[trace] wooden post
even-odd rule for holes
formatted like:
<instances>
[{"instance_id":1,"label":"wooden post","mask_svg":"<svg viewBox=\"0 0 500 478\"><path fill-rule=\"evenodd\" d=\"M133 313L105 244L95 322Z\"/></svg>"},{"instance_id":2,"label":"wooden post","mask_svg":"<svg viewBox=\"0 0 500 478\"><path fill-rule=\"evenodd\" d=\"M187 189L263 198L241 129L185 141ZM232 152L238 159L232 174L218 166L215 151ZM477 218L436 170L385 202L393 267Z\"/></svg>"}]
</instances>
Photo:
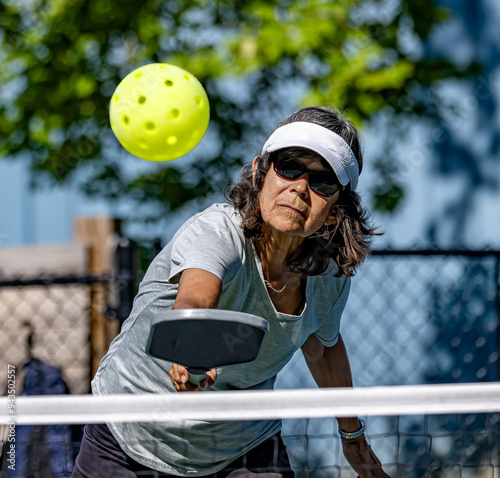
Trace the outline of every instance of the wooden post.
<instances>
[{"instance_id":1,"label":"wooden post","mask_svg":"<svg viewBox=\"0 0 500 478\"><path fill-rule=\"evenodd\" d=\"M74 222L74 233L76 241L88 248L89 254L88 272L92 275L101 275L108 274L113 270L117 240L119 236L120 224L118 220L107 217L97 217L95 218L76 218ZM90 327L91 357L91 378L95 375L100 361L107 351L111 342L118 333L120 326L118 320L112 320L106 317L106 307L108 303L108 286L103 283L94 283L91 288Z\"/></svg>"}]
</instances>

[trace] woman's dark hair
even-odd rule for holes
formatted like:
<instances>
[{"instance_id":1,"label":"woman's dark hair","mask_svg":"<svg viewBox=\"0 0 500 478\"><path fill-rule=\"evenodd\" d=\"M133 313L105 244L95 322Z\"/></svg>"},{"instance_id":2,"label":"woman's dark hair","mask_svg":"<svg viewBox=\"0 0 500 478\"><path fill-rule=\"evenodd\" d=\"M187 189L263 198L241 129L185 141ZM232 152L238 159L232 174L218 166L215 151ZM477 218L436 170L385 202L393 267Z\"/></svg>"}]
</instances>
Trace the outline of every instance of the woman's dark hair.
<instances>
[{"instance_id":1,"label":"woman's dark hair","mask_svg":"<svg viewBox=\"0 0 500 478\"><path fill-rule=\"evenodd\" d=\"M314 276L325 272L333 260L338 268L337 276L344 275L352 276L369 253L369 247L372 236L379 234L373 226L369 224L369 216L366 210L362 207L359 195L348 186L340 190L339 200L333 207L336 217L335 223L330 226L324 226L316 233L308 237L297 251L288 258L287 268L292 271ZM232 186L227 195L228 202L234 205L242 217L242 222L245 238L262 238L262 219L259 207L259 195L275 153L266 153L258 157L257 167L254 172L250 163L243 168L239 182ZM339 111L325 107L307 107L296 112L280 123L278 127L294 122L308 122L317 124L331 130L343 138L351 148L358 162L360 173L363 165L362 150L357 130Z\"/></svg>"}]
</instances>

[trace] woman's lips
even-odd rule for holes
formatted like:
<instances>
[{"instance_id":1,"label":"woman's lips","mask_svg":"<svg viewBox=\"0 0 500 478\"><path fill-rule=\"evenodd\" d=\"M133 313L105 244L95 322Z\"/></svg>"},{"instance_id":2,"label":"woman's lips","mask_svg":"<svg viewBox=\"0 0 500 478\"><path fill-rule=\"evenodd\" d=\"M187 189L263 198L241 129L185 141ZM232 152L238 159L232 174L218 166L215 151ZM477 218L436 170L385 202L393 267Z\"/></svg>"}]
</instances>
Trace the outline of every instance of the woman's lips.
<instances>
[{"instance_id":1,"label":"woman's lips","mask_svg":"<svg viewBox=\"0 0 500 478\"><path fill-rule=\"evenodd\" d=\"M304 216L304 213L298 209L295 208L291 206L287 205L280 204L279 207L285 210L292 212L301 216Z\"/></svg>"}]
</instances>

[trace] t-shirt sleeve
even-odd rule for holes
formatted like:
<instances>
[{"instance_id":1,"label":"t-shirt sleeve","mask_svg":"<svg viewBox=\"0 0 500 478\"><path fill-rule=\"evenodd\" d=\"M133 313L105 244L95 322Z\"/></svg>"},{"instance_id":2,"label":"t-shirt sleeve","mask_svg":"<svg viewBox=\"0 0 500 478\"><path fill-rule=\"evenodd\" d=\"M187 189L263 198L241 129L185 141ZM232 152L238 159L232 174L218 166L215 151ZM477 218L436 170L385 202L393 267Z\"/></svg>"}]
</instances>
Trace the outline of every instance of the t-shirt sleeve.
<instances>
[{"instance_id":1,"label":"t-shirt sleeve","mask_svg":"<svg viewBox=\"0 0 500 478\"><path fill-rule=\"evenodd\" d=\"M350 277L344 276L344 282L339 295L326 319L321 326L315 333L324 346L330 347L337 344L340 328L341 317L348 299L351 281Z\"/></svg>"},{"instance_id":2,"label":"t-shirt sleeve","mask_svg":"<svg viewBox=\"0 0 500 478\"><path fill-rule=\"evenodd\" d=\"M192 268L201 269L212 273L221 279L224 284L231 280L241 266L244 250L244 239L237 226L224 211L214 211L199 215L176 236L173 241L171 256L171 265L169 281L176 284L182 271Z\"/></svg>"}]
</instances>

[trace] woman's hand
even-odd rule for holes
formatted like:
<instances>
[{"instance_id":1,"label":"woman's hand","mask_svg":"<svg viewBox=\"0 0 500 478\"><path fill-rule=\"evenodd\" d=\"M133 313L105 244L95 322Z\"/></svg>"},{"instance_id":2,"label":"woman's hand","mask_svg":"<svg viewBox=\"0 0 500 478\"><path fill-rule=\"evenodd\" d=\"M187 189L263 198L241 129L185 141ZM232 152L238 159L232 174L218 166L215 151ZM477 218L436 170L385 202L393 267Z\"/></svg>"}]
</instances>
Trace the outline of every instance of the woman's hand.
<instances>
[{"instance_id":1,"label":"woman's hand","mask_svg":"<svg viewBox=\"0 0 500 478\"><path fill-rule=\"evenodd\" d=\"M200 391L205 389L214 384L217 378L217 373L215 368L207 372L207 377L201 382L199 386L191 384L189 380L190 375L186 368L176 364L172 364L171 370L169 371L169 375L171 379L172 383L177 392L192 391Z\"/></svg>"},{"instance_id":2,"label":"woman's hand","mask_svg":"<svg viewBox=\"0 0 500 478\"><path fill-rule=\"evenodd\" d=\"M366 437L363 435L355 440L349 440L342 438L342 444L344 455L355 472L358 473L358 478L391 478L383 470L380 462L367 442Z\"/></svg>"}]
</instances>

